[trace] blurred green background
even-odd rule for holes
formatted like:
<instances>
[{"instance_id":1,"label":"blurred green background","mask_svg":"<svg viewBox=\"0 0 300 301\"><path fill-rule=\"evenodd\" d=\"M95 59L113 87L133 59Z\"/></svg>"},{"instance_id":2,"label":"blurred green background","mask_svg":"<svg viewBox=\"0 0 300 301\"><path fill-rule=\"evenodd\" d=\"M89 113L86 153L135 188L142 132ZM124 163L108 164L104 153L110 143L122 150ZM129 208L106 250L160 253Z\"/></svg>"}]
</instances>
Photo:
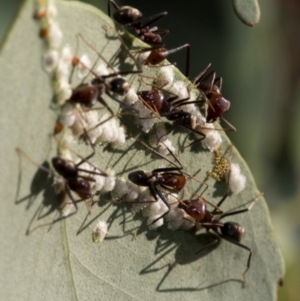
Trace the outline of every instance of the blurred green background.
<instances>
[{"instance_id":1,"label":"blurred green background","mask_svg":"<svg viewBox=\"0 0 300 301\"><path fill-rule=\"evenodd\" d=\"M207 0L198 1L194 0L176 2L152 0L148 1L128 0L128 2L117 1L120 5L125 4L139 8L147 16L162 11L168 11L169 15L156 24L161 28L167 28L171 31L164 41L169 49L187 43L191 43L191 65L190 78L193 79L210 62L218 75L223 77L223 95L231 101L231 110L225 117L237 128L237 132L228 134L250 167L259 189L264 192L270 209L273 225L284 255L287 269L283 287L279 289L279 300L299 300L300 256L300 191L299 187L300 167L300 26L300 0L273 0L261 1L261 21L255 28L250 28L241 23L235 15L229 1ZM20 4L19 0L0 0L0 41L3 41ZM184 71L185 61L185 52L173 54L169 61L176 62L180 69ZM107 0L84 1L106 10Z\"/></svg>"}]
</instances>

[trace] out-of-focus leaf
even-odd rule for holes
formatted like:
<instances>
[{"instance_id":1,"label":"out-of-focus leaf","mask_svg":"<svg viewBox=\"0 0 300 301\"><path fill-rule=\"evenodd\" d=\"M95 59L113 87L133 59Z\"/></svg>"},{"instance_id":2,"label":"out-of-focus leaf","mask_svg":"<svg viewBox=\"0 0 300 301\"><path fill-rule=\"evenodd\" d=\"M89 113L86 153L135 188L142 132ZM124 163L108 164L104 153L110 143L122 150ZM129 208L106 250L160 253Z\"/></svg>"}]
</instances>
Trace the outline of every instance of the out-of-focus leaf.
<instances>
[{"instance_id":1,"label":"out-of-focus leaf","mask_svg":"<svg viewBox=\"0 0 300 301\"><path fill-rule=\"evenodd\" d=\"M255 26L260 20L260 10L259 5L257 0L232 0L233 7L236 14L241 21L245 24L249 26Z\"/></svg>"},{"instance_id":2,"label":"out-of-focus leaf","mask_svg":"<svg viewBox=\"0 0 300 301\"><path fill-rule=\"evenodd\" d=\"M41 162L52 159L57 146L49 137L58 114L51 106L53 95L51 79L41 69L41 58L46 48L44 42L38 38L39 23L31 18L35 9L32 1L27 0L1 51L0 64L0 95L3 105L1 112L1 187L0 191L2 203L0 216L1 258L0 263L1 275L0 288L2 299L9 300L190 300L276 300L277 282L283 273L282 257L271 227L267 206L264 200L260 200L250 212L232 217L234 221L241 223L246 228L246 236L243 242L253 250L251 266L247 276L251 286L243 288L242 276L249 253L223 240L216 248L197 257L190 257L185 264L178 265L170 271L170 266L175 260L199 250L208 241L206 235L182 231L172 232L164 226L157 231L144 233L133 242L130 235L141 223L141 217L134 217L126 205L113 206L106 203L108 197L102 194L100 203L92 208L92 214L88 216L83 203L77 215L56 224L48 231L47 227L39 229L30 236L25 235L26 230L40 223L52 221L56 212L51 210L58 199L53 192L49 179L23 158L19 159L14 150L19 145L34 161ZM119 40L106 35L102 25L114 27L108 17L92 7L75 2L58 2L59 19L64 35L64 42L76 48L76 34L80 33L108 58L114 55L120 47ZM112 167L119 176L127 177L129 172L141 168L149 171L167 162L157 159L135 143L134 139L129 139L123 148L114 150L109 147L97 147L97 154L91 161L102 169ZM186 171L192 174L201 167L201 173L196 177L204 179L207 171L212 169L212 154L199 146L191 151L185 150L180 157ZM240 195L230 197L222 208L228 210L244 207L259 193L245 163L235 149L231 160L239 163L247 179L247 187ZM102 244L93 244L91 234L98 220L107 220L110 226L108 236ZM225 189L220 185L215 185L213 180L208 180L209 188L204 197L216 204ZM186 137L186 133L178 131L171 138L175 145ZM96 59L95 53L83 43L79 43L79 53L87 52ZM185 194L186 199L199 185L192 180ZM83 155L91 151L88 146L81 144L75 148ZM158 71L154 68L146 68L146 74L153 75ZM224 134L223 152L228 148L229 142ZM128 131L138 131L131 121ZM116 110L116 104L107 98L111 106ZM176 77L182 79L182 75L178 73ZM132 84L138 86L137 81Z\"/></svg>"}]
</instances>

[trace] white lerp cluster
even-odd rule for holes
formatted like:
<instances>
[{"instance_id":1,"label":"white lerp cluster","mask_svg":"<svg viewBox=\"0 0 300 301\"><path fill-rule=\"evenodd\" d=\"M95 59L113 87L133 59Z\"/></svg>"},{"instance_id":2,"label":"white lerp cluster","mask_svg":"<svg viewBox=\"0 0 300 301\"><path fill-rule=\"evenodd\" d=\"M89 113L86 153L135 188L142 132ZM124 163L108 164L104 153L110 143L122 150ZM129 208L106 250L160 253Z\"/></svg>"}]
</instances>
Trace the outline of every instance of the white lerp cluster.
<instances>
[{"instance_id":1,"label":"white lerp cluster","mask_svg":"<svg viewBox=\"0 0 300 301\"><path fill-rule=\"evenodd\" d=\"M108 225L106 221L99 220L94 230L93 229L92 238L93 242L98 243L102 242L107 234L108 230Z\"/></svg>"}]
</instances>

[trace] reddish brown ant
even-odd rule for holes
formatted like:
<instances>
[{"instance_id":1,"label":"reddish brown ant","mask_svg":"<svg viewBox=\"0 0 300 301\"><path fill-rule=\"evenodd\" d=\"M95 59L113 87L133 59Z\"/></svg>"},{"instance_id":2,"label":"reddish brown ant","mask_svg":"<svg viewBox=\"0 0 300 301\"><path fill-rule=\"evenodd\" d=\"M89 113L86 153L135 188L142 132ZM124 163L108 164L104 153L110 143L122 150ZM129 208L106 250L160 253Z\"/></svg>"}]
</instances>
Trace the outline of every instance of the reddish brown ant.
<instances>
[{"instance_id":1,"label":"reddish brown ant","mask_svg":"<svg viewBox=\"0 0 300 301\"><path fill-rule=\"evenodd\" d=\"M186 77L189 73L190 45L186 44L169 50L163 47L162 39L170 32L164 29L162 30L156 27L150 28L149 25L153 23L162 17L166 16L168 12L164 12L148 17L149 18L144 18L141 12L137 9L129 6L124 6L120 7L112 0L108 0L108 13L110 17L110 6L111 4L115 7L116 11L113 15L114 19L121 24L132 27L136 32L139 38L146 43L153 47L143 49L138 51L138 53L146 52L150 51L150 53L147 57L143 62L143 64L152 66L156 66L166 59L169 55L179 51L184 48L188 48L187 49Z\"/></svg>"},{"instance_id":2,"label":"reddish brown ant","mask_svg":"<svg viewBox=\"0 0 300 301\"><path fill-rule=\"evenodd\" d=\"M111 73L107 75L102 75L100 76L91 69L87 68L80 60L76 55L72 60L73 67L80 64L85 68L95 77L91 82L91 84L82 84L76 88L72 90L71 98L67 101L73 104L79 104L88 109L92 108L98 102L103 105L109 111L110 115L107 119L96 125L91 129L90 128L87 132L93 129L102 124L110 119L114 117L114 112L106 102L103 97L103 93L107 95L113 100L119 103L120 105L133 112L137 112L138 111L127 104L123 101L114 96L114 94L121 96L125 96L130 88L130 83L124 78L120 75L125 75L139 73L143 72L142 71L137 63L138 70L123 71L119 71ZM77 34L77 37L82 39L110 68L112 68L108 62L105 59L81 34ZM62 125L59 121L55 127L54 132L55 134L59 133L62 129Z\"/></svg>"},{"instance_id":3,"label":"reddish brown ant","mask_svg":"<svg viewBox=\"0 0 300 301\"><path fill-rule=\"evenodd\" d=\"M169 94L174 94L161 88L155 87L154 86L154 90L142 91L137 92L137 94L144 105L156 114L162 117L164 117L170 121L175 123L197 134L201 135L200 141L205 138L205 134L196 130L195 127L197 126L196 117L195 115L189 112L179 109L179 107L190 104L203 103L203 100L189 101L190 96L179 100L177 95L171 96L168 98L165 97L164 93L160 92L162 91Z\"/></svg>"},{"instance_id":4,"label":"reddish brown ant","mask_svg":"<svg viewBox=\"0 0 300 301\"><path fill-rule=\"evenodd\" d=\"M170 206L163 193L158 189L158 185L166 191L173 193L179 193L184 188L187 179L181 171L182 167L171 167L169 168L163 168L155 169L149 174L141 170L133 172L128 175L128 179L136 185L149 188L151 194L156 201L158 201L158 196L164 203L168 208L168 210L156 219L152 221L150 225L155 223L157 221L162 218L170 212Z\"/></svg>"},{"instance_id":5,"label":"reddish brown ant","mask_svg":"<svg viewBox=\"0 0 300 301\"><path fill-rule=\"evenodd\" d=\"M209 248L217 243L221 238L246 250L249 252L246 269L243 274L244 283L247 284L246 274L250 267L252 253L252 249L240 243L245 234L245 229L239 224L235 222L222 222L221 220L226 217L239 214L250 211L254 204L263 194L261 193L252 201L248 208L234 211L230 212L224 212L219 208L225 200L229 196L228 188L226 193L212 211L207 210L207 201L201 197L196 199L180 201L178 208L182 209L197 222L194 223L206 229L207 233L213 240L202 248L193 254L194 255L198 254Z\"/></svg>"},{"instance_id":6,"label":"reddish brown ant","mask_svg":"<svg viewBox=\"0 0 300 301\"><path fill-rule=\"evenodd\" d=\"M160 187L166 191L172 193L178 193L182 191L186 184L188 178L193 178L198 182L207 186L204 191L208 188L208 185L194 178L200 169L192 176L189 175L182 171L183 168L179 160L167 146L165 146L174 159L177 161L180 166L176 166L176 164L172 162L148 146L143 142L135 138L138 142L142 144L160 157L166 160L170 163L176 167L158 168L149 173L140 170L132 172L128 175L128 179L132 182L138 186L147 187L149 188L151 194L156 201L158 201L158 197L162 200L167 207L167 211L147 225L148 226L153 224L165 216L170 212L171 208L166 198L163 194L158 187ZM137 236L141 231L140 229L137 233ZM134 202L127 202L130 203L136 203Z\"/></svg>"},{"instance_id":7,"label":"reddish brown ant","mask_svg":"<svg viewBox=\"0 0 300 301\"><path fill-rule=\"evenodd\" d=\"M58 156L52 158L52 164L55 171L63 178L65 191L75 208L75 211L57 218L50 223L39 225L32 229L31 231L27 230L27 235L31 234L34 231L38 228L45 226L52 225L57 222L67 218L77 213L78 209L77 203L92 198L93 196L91 189L91 182L95 182L94 178L79 174L82 172L92 175L108 176L103 172L92 171L80 168L80 164L81 165L89 160L95 154L95 150L90 140L90 144L92 147L92 153L86 157L82 158L77 154L81 159L78 163L72 161ZM23 150L18 147L16 150L18 154L24 156L27 160L35 165L40 169L48 173L53 176L56 174L53 171L46 168L33 161ZM75 192L81 199L75 201L71 191Z\"/></svg>"},{"instance_id":8,"label":"reddish brown ant","mask_svg":"<svg viewBox=\"0 0 300 301\"><path fill-rule=\"evenodd\" d=\"M169 55L177 52L185 48L187 49L186 56L186 67L185 76L188 77L189 75L190 55L190 46L189 44L185 44L176 48L170 49L169 50L163 47L155 47L145 48L141 50L138 51L139 53L146 52L150 51L150 54L144 59L143 63L144 65L161 67L162 66L167 66L165 65L157 65L159 64L165 60Z\"/></svg>"},{"instance_id":9,"label":"reddish brown ant","mask_svg":"<svg viewBox=\"0 0 300 301\"><path fill-rule=\"evenodd\" d=\"M212 71L208 72L209 67L210 69L211 64L209 63L207 67L196 77L193 83L204 95L208 104L207 115L207 122L212 123L218 119L222 119L230 128L224 130L236 131L235 127L228 122L222 115L229 110L230 106L230 101L224 98L221 93L222 83L222 77L216 77L216 72Z\"/></svg>"},{"instance_id":10,"label":"reddish brown ant","mask_svg":"<svg viewBox=\"0 0 300 301\"><path fill-rule=\"evenodd\" d=\"M132 107L115 97L112 93L116 94L120 96L124 96L128 91L130 87L130 83L124 78L120 75L125 75L139 73L143 71L139 69L138 70L122 71L114 72L108 75L104 75L98 76L93 70L89 70L90 73L96 77L91 81L91 85L87 84L84 84L74 89L71 96L69 101L73 103L79 103L84 106L89 108L93 106L97 101L104 105L109 111L113 116L114 114L111 109L107 104L101 96L105 93L112 99L131 111L136 111ZM86 40L81 34L76 35L83 40L91 49L95 51L100 58L109 65L109 64L99 52L89 43ZM77 61L85 67L83 63Z\"/></svg>"},{"instance_id":11,"label":"reddish brown ant","mask_svg":"<svg viewBox=\"0 0 300 301\"><path fill-rule=\"evenodd\" d=\"M156 27L148 27L150 25L168 14L167 12L162 12L152 16L148 17L143 17L142 13L137 9L133 7L127 6L118 6L114 0L108 0L108 15L111 16L110 8L112 4L116 10L113 15L113 18L119 23L126 26L131 27L134 29L137 35L141 40L150 45L155 46L163 46L162 40L169 32L169 30L163 29L159 29Z\"/></svg>"}]
</instances>

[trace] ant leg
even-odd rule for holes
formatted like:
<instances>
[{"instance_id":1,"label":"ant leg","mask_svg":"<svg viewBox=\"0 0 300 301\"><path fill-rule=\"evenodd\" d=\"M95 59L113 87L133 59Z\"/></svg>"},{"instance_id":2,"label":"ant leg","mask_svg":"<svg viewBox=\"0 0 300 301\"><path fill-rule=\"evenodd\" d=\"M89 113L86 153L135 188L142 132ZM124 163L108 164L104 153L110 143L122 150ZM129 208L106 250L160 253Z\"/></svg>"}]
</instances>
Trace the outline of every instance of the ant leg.
<instances>
[{"instance_id":1,"label":"ant leg","mask_svg":"<svg viewBox=\"0 0 300 301\"><path fill-rule=\"evenodd\" d=\"M181 257L178 261L177 259L172 266L173 268L176 264L181 263L185 260L184 259L196 256L198 254L209 248L219 242L219 238L218 236L214 234L209 231L207 231L207 233L212 239L213 237L213 241L212 241L204 246L204 247L194 253L187 256Z\"/></svg>"},{"instance_id":2,"label":"ant leg","mask_svg":"<svg viewBox=\"0 0 300 301\"><path fill-rule=\"evenodd\" d=\"M49 223L42 224L37 226L31 230L27 230L26 235L30 235L33 232L39 228L47 226L51 226L55 223L62 220L67 218L77 213L78 210L77 201L75 201L72 195L68 186L66 184L65 190L67 194L75 208L75 211L70 213L71 214L64 215L66 216L61 216L58 218Z\"/></svg>"},{"instance_id":3,"label":"ant leg","mask_svg":"<svg viewBox=\"0 0 300 301\"><path fill-rule=\"evenodd\" d=\"M217 77L215 80L214 84L218 87L221 92L222 86L222 77Z\"/></svg>"},{"instance_id":4,"label":"ant leg","mask_svg":"<svg viewBox=\"0 0 300 301\"><path fill-rule=\"evenodd\" d=\"M112 99L117 102L122 106L126 108L130 111L133 111L135 113L139 113L137 109L134 108L128 104L120 100L107 91L106 90L106 94Z\"/></svg>"},{"instance_id":5,"label":"ant leg","mask_svg":"<svg viewBox=\"0 0 300 301\"><path fill-rule=\"evenodd\" d=\"M189 75L190 59L190 44L185 44L176 48L174 48L170 50L165 51L160 53L165 58L171 54L172 54L181 50L184 48L186 48L186 66L185 75L188 79Z\"/></svg>"},{"instance_id":6,"label":"ant leg","mask_svg":"<svg viewBox=\"0 0 300 301\"><path fill-rule=\"evenodd\" d=\"M256 202L263 196L263 193L261 193L256 197L254 198L256 199L253 199L248 207L249 208L234 211L232 212L225 213L221 215L220 219L223 219L225 217L239 214L250 211L253 207Z\"/></svg>"},{"instance_id":7,"label":"ant leg","mask_svg":"<svg viewBox=\"0 0 300 301\"><path fill-rule=\"evenodd\" d=\"M152 173L156 173L157 171L157 173L162 172L166 172L177 171L181 172L179 171L183 168L181 167L169 167L165 168L159 168L152 171Z\"/></svg>"},{"instance_id":8,"label":"ant leg","mask_svg":"<svg viewBox=\"0 0 300 301\"><path fill-rule=\"evenodd\" d=\"M156 29L158 30L153 30L152 32L159 35L162 39L163 38L169 34L169 30L165 29Z\"/></svg>"},{"instance_id":9,"label":"ant leg","mask_svg":"<svg viewBox=\"0 0 300 301\"><path fill-rule=\"evenodd\" d=\"M158 20L163 17L169 14L167 13L169 12L162 12L157 14L156 14L152 16L146 17L142 19L138 20L128 24L125 25L130 26L136 24L134 23L140 22L146 19L146 20L149 19L149 22L144 24L141 24L143 25L139 28L144 28L150 25ZM170 31L167 30L160 30L163 31L167 31L167 32L164 36Z\"/></svg>"},{"instance_id":10,"label":"ant leg","mask_svg":"<svg viewBox=\"0 0 300 301\"><path fill-rule=\"evenodd\" d=\"M211 63L209 63L207 67L201 72L200 73L194 80L193 83L195 86L198 86L202 80L202 79L204 75L205 73L206 75L207 70L211 67Z\"/></svg>"},{"instance_id":11,"label":"ant leg","mask_svg":"<svg viewBox=\"0 0 300 301\"><path fill-rule=\"evenodd\" d=\"M213 85L215 80L216 72L212 70L212 71L209 72L203 75L203 76L199 81L197 85L201 90L201 86L205 85L209 80L209 87L208 91L211 92L213 87Z\"/></svg>"},{"instance_id":12,"label":"ant leg","mask_svg":"<svg viewBox=\"0 0 300 301\"><path fill-rule=\"evenodd\" d=\"M114 0L108 0L108 16L111 17L111 12L110 5L112 4L116 10L119 10L120 8L116 3Z\"/></svg>"},{"instance_id":13,"label":"ant leg","mask_svg":"<svg viewBox=\"0 0 300 301\"><path fill-rule=\"evenodd\" d=\"M54 176L55 175L53 171L49 169L48 169L34 161L20 148L18 147L15 149L18 154L22 156L32 164L36 166L40 169L44 171L52 176Z\"/></svg>"},{"instance_id":14,"label":"ant leg","mask_svg":"<svg viewBox=\"0 0 300 301\"><path fill-rule=\"evenodd\" d=\"M229 195L229 190L227 189L226 193L224 195L217 205L216 206L216 207L220 207ZM215 213L215 209L212 213L214 214Z\"/></svg>"},{"instance_id":15,"label":"ant leg","mask_svg":"<svg viewBox=\"0 0 300 301\"><path fill-rule=\"evenodd\" d=\"M171 211L170 206L163 194L154 186L149 186L151 193L152 195L152 191L153 191L155 195L155 199L157 200L157 194L160 198L168 208L167 211L157 218L150 223L145 226L140 227L140 229L138 229L135 235L136 238L139 234L140 234L150 226L152 225L165 216Z\"/></svg>"},{"instance_id":16,"label":"ant leg","mask_svg":"<svg viewBox=\"0 0 300 301\"><path fill-rule=\"evenodd\" d=\"M171 155L176 161L179 165L179 166L177 165L173 162L168 159L152 148L147 145L147 144L140 140L136 137L133 137L131 134L131 137L147 148L149 150L154 153L161 158L167 161L172 165L174 166L179 170L183 169L181 162L179 160L171 150L162 142L168 150ZM157 140L159 140L164 136L166 135L166 134L160 137L156 137L160 139ZM156 126L154 124L155 128L156 134L157 136Z\"/></svg>"},{"instance_id":17,"label":"ant leg","mask_svg":"<svg viewBox=\"0 0 300 301\"><path fill-rule=\"evenodd\" d=\"M220 237L227 241L231 243L248 251L249 253L248 259L247 261L247 265L245 270L242 275L243 275L244 283L245 286L248 286L249 284L248 280L247 280L246 276L245 276L248 271L249 270L252 256L252 249L247 246L244 245L223 235L221 233L217 233L221 236Z\"/></svg>"},{"instance_id":18,"label":"ant leg","mask_svg":"<svg viewBox=\"0 0 300 301\"><path fill-rule=\"evenodd\" d=\"M156 222L165 216L169 213L171 209L169 204L166 199L164 195L155 187L154 190L155 188L156 193L168 208L168 210L164 213L149 224L147 225L148 227Z\"/></svg>"},{"instance_id":19,"label":"ant leg","mask_svg":"<svg viewBox=\"0 0 300 301\"><path fill-rule=\"evenodd\" d=\"M220 116L220 119L223 119L221 120L229 126L229 128L224 128L221 130L228 131L234 131L235 133L236 129L231 123L230 123L222 116Z\"/></svg>"},{"instance_id":20,"label":"ant leg","mask_svg":"<svg viewBox=\"0 0 300 301\"><path fill-rule=\"evenodd\" d=\"M208 74L208 79L210 74L211 75L211 79L209 87L209 91L212 91L213 90L213 86L215 81L216 73L217 72L213 71Z\"/></svg>"}]
</instances>

